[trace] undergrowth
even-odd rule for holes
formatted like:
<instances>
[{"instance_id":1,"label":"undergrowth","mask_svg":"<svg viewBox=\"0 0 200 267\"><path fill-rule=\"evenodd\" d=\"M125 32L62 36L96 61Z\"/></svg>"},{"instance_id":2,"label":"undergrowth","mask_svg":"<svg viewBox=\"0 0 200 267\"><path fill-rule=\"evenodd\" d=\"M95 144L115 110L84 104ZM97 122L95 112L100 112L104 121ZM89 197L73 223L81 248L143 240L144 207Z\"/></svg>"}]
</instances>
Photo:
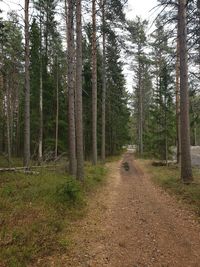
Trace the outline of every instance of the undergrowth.
<instances>
[{"instance_id":1,"label":"undergrowth","mask_svg":"<svg viewBox=\"0 0 200 267\"><path fill-rule=\"evenodd\" d=\"M51 255L54 253L64 253L70 247L70 238L67 234L70 230L70 223L84 216L89 193L93 191L105 180L106 170L104 166L92 166L86 163L85 172L86 176L84 184L82 184L66 174L65 172L59 171L52 171L42 170L39 175L27 175L23 173L2 173L0 179L0 266L17 267L27 266L32 262L39 258Z\"/></svg>"}]
</instances>

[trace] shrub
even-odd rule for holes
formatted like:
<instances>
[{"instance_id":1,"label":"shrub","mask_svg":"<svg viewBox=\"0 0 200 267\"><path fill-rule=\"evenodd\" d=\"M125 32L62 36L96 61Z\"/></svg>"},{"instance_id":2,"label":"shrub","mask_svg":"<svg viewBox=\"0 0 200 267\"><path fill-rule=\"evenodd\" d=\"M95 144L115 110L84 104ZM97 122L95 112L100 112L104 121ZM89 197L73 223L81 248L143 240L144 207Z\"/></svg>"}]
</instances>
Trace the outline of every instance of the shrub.
<instances>
[{"instance_id":1,"label":"shrub","mask_svg":"<svg viewBox=\"0 0 200 267\"><path fill-rule=\"evenodd\" d=\"M69 202L75 204L81 203L83 200L83 191L81 190L81 186L79 182L77 180L73 179L68 179L70 180L65 180L67 181L63 184L57 187L56 193L58 198L60 202L64 203L65 202Z\"/></svg>"}]
</instances>

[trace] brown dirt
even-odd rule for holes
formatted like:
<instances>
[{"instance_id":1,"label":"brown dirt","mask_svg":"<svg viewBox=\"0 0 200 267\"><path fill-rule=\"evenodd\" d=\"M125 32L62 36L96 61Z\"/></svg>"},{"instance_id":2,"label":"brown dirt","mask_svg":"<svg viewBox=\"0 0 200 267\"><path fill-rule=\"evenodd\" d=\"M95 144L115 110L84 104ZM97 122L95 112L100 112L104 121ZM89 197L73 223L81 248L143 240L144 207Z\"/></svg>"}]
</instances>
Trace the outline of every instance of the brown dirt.
<instances>
[{"instance_id":1,"label":"brown dirt","mask_svg":"<svg viewBox=\"0 0 200 267\"><path fill-rule=\"evenodd\" d=\"M179 267L200 267L200 226L196 219L194 214L186 209L174 198L170 196L159 188L153 185L149 177L143 174L139 167L132 154L126 153L121 162L111 163L108 166L110 171L108 182L104 189L98 192L94 200L90 205L88 213L85 219L78 222L73 226L72 233L73 244L72 249L68 255L60 256L60 259L49 259L47 266L88 267L159 267L170 267L174 266Z\"/></svg>"}]
</instances>

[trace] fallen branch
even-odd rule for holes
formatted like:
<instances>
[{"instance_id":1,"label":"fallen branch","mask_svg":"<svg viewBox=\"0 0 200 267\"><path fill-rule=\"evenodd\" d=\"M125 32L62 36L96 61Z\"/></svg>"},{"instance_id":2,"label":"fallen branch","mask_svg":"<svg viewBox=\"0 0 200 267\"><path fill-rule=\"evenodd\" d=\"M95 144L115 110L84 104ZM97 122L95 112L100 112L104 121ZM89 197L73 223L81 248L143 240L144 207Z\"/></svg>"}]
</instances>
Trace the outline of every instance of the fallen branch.
<instances>
[{"instance_id":1,"label":"fallen branch","mask_svg":"<svg viewBox=\"0 0 200 267\"><path fill-rule=\"evenodd\" d=\"M35 166L31 166L27 171L27 168L25 167L20 167L4 168L0 168L0 172L17 172L24 171L26 173L30 173L31 171L31 169L35 169L40 168L38 169L45 168L50 168L61 167L64 165L57 165L53 164L55 165L47 165Z\"/></svg>"}]
</instances>

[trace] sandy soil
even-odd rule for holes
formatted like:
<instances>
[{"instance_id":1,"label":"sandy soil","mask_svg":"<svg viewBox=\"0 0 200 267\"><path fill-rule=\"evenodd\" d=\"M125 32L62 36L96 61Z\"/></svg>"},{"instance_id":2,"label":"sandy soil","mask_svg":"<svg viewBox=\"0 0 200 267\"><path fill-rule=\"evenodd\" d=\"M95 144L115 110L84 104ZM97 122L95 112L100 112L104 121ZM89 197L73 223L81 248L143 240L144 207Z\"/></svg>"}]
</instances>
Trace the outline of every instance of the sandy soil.
<instances>
[{"instance_id":1,"label":"sandy soil","mask_svg":"<svg viewBox=\"0 0 200 267\"><path fill-rule=\"evenodd\" d=\"M178 203L176 199L170 196L159 188L153 185L149 177L143 174L135 161L131 153L126 153L121 162L111 163L108 166L109 170L109 179L104 189L97 193L89 208L89 211L85 219L78 222L73 226L73 247L70 253L62 256L58 259L50 259L51 266L86 267L145 267L156 266L170 267L174 266L179 267L200 267L200 226L195 218L195 215L183 208L181 203ZM49 262L46 266L50 266Z\"/></svg>"}]
</instances>

